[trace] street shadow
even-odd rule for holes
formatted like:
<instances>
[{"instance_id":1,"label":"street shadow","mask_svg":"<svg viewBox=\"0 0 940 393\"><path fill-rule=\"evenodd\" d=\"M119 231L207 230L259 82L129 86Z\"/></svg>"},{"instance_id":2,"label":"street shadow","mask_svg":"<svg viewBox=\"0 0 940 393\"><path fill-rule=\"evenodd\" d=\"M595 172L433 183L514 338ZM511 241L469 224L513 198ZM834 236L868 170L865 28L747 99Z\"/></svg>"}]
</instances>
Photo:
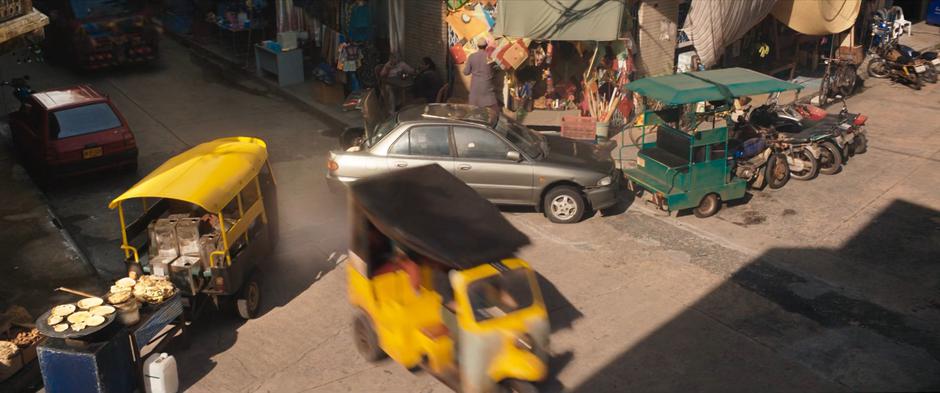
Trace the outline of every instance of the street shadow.
<instances>
[{"instance_id":1,"label":"street shadow","mask_svg":"<svg viewBox=\"0 0 940 393\"><path fill-rule=\"evenodd\" d=\"M837 249L809 247L771 249L730 275L728 279L649 334L644 335L570 391L575 392L672 391L796 391L871 390L933 391L940 388L940 279L940 211L897 199ZM707 262L694 259L689 262L707 268Z\"/></svg>"},{"instance_id":2,"label":"street shadow","mask_svg":"<svg viewBox=\"0 0 940 393\"><path fill-rule=\"evenodd\" d=\"M572 328L574 322L584 316L555 286L555 285L540 273L536 272L538 284L541 290L546 307L549 314L551 329L553 333L559 331Z\"/></svg>"},{"instance_id":3,"label":"street shadow","mask_svg":"<svg viewBox=\"0 0 940 393\"><path fill-rule=\"evenodd\" d=\"M210 304L206 306L197 320L187 327L184 336L177 336L165 348L166 352L174 355L177 359L178 369L186 371L179 373L179 392L186 391L214 369L217 365L215 356L229 349L236 343L238 336L238 329L246 322L233 314L214 307Z\"/></svg>"}]
</instances>

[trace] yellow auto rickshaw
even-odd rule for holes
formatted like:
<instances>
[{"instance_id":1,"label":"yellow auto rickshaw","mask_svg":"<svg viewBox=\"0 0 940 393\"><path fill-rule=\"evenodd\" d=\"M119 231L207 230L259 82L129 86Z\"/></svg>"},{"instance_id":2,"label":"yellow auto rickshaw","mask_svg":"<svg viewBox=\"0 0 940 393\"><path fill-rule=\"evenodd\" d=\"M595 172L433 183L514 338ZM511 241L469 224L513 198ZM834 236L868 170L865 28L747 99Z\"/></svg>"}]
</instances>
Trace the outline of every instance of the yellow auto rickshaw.
<instances>
[{"instance_id":1,"label":"yellow auto rickshaw","mask_svg":"<svg viewBox=\"0 0 940 393\"><path fill-rule=\"evenodd\" d=\"M535 384L547 378L550 328L547 313L535 274L526 262L513 256L517 250L530 242L528 238L509 223L493 205L437 164L406 169L359 180L350 185L350 204L352 236L347 273L350 302L357 310L353 323L354 337L359 352L370 361L379 360L386 355L407 368L423 367L453 389L466 393L511 391L524 392L536 391Z\"/></svg>"},{"instance_id":2,"label":"yellow auto rickshaw","mask_svg":"<svg viewBox=\"0 0 940 393\"><path fill-rule=\"evenodd\" d=\"M275 179L268 158L266 144L261 139L246 137L229 137L200 144L170 159L110 203L109 208L117 209L121 228L122 246L129 272L169 277L174 286L186 296L184 303L196 309L201 300L208 298L216 305L227 304L243 318L250 319L258 315L261 303L260 275L257 266L269 256L278 239ZM138 218L129 222L128 214L139 213ZM125 203L133 199L142 203L129 206Z\"/></svg>"}]
</instances>

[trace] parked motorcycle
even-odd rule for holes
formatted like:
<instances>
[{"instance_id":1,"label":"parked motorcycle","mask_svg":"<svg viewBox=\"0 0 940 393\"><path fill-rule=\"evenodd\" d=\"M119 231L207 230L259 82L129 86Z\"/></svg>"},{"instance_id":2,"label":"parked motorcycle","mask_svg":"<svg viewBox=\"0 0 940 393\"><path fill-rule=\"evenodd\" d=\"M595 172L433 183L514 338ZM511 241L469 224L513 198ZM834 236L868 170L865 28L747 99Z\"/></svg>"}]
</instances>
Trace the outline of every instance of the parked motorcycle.
<instances>
[{"instance_id":1,"label":"parked motorcycle","mask_svg":"<svg viewBox=\"0 0 940 393\"><path fill-rule=\"evenodd\" d=\"M790 179L791 173L787 158L780 143L770 138L764 130L758 130L748 123L742 122L735 127L733 138L729 139L729 159L733 160L733 174L737 177L747 180L750 187L760 189L767 187L774 189L778 189L784 186Z\"/></svg>"},{"instance_id":2,"label":"parked motorcycle","mask_svg":"<svg viewBox=\"0 0 940 393\"><path fill-rule=\"evenodd\" d=\"M28 83L29 79L30 79L28 75L24 75L24 76L5 81L0 82L0 86L8 86L13 88L13 95L21 104L25 104L27 100L34 92Z\"/></svg>"},{"instance_id":3,"label":"parked motorcycle","mask_svg":"<svg viewBox=\"0 0 940 393\"><path fill-rule=\"evenodd\" d=\"M897 82L903 83L917 90L921 89L925 81L936 80L937 74L932 62L924 60L916 60L907 54L896 41L891 41L873 49L875 55L869 62L867 69L869 76L876 78L890 78ZM917 53L911 49L910 54Z\"/></svg>"},{"instance_id":4,"label":"parked motorcycle","mask_svg":"<svg viewBox=\"0 0 940 393\"><path fill-rule=\"evenodd\" d=\"M812 105L796 103L784 106L777 106L776 95L772 95L767 103L755 109L748 114L748 122L760 129L773 136L787 158L794 179L809 180L815 178L818 173L830 175L838 173L851 155L867 152L867 139L864 128L867 116L848 112L845 101L840 95L836 98L842 100L843 107L838 115L830 115L824 110Z\"/></svg>"},{"instance_id":5,"label":"parked motorcycle","mask_svg":"<svg viewBox=\"0 0 940 393\"><path fill-rule=\"evenodd\" d=\"M929 83L937 83L938 79L938 69L940 69L940 60L936 51L931 51L919 52L908 46L897 44L897 49L904 55L912 59L916 66L921 65L925 66L925 72L923 74L925 81Z\"/></svg>"}]
</instances>

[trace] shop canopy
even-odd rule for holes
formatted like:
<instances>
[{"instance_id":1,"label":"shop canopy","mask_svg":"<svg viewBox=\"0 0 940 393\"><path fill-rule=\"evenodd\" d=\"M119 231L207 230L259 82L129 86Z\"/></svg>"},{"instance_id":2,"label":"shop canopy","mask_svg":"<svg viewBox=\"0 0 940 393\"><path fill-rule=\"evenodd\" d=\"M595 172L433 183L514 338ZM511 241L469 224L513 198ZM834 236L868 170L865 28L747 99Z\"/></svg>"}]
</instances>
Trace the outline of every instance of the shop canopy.
<instances>
[{"instance_id":1,"label":"shop canopy","mask_svg":"<svg viewBox=\"0 0 940 393\"><path fill-rule=\"evenodd\" d=\"M432 164L387 173L361 179L351 184L350 191L353 202L378 229L391 239L420 254L457 269L464 269L513 257L518 249L530 243L528 237L510 224L497 208L460 180L437 164Z\"/></svg>"},{"instance_id":2,"label":"shop canopy","mask_svg":"<svg viewBox=\"0 0 940 393\"><path fill-rule=\"evenodd\" d=\"M219 213L259 172L267 159L266 144L261 139L246 137L229 137L215 140L198 145L170 159L110 203L109 207L114 210L121 201L137 198L166 198L184 201L197 205L209 212Z\"/></svg>"},{"instance_id":3,"label":"shop canopy","mask_svg":"<svg viewBox=\"0 0 940 393\"><path fill-rule=\"evenodd\" d=\"M655 99L667 105L681 105L706 101L729 100L738 97L801 89L801 85L788 82L751 70L742 68L721 69L645 78L629 83L626 88L643 96Z\"/></svg>"},{"instance_id":4,"label":"shop canopy","mask_svg":"<svg viewBox=\"0 0 940 393\"><path fill-rule=\"evenodd\" d=\"M611 41L619 38L624 6L624 1L602 0L500 0L497 4L497 15L493 34L544 40L577 41Z\"/></svg>"}]
</instances>

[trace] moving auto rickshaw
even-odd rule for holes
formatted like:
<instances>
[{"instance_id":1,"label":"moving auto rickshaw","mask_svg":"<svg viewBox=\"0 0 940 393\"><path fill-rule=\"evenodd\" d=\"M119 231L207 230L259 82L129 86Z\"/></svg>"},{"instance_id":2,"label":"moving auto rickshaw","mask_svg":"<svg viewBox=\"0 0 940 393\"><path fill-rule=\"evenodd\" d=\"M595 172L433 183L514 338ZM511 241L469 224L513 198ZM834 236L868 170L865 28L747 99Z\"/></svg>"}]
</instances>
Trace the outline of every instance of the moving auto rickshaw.
<instances>
[{"instance_id":1,"label":"moving auto rickshaw","mask_svg":"<svg viewBox=\"0 0 940 393\"><path fill-rule=\"evenodd\" d=\"M626 88L644 97L658 101L665 109L645 111L638 120L642 130L635 168L628 168L623 171L633 191L648 190L653 203L666 212L692 208L700 218L716 214L723 202L744 198L748 181L764 174L751 170L735 171L736 157L729 153L729 126L733 125L732 113L734 98L792 90L800 90L801 86L743 68L731 68L645 78L629 83ZM655 134L655 140L647 140L648 134ZM787 169L785 160L780 168Z\"/></svg>"},{"instance_id":2,"label":"moving auto rickshaw","mask_svg":"<svg viewBox=\"0 0 940 393\"><path fill-rule=\"evenodd\" d=\"M545 379L548 373L549 321L535 273L525 261L514 257L516 250L529 243L528 238L512 226L493 205L439 165L431 164L364 178L350 185L352 236L347 272L350 303L357 308L353 324L357 349L368 360L375 361L387 355L408 369L423 367L453 389L467 393L508 391L537 392L534 384Z\"/></svg>"},{"instance_id":3,"label":"moving auto rickshaw","mask_svg":"<svg viewBox=\"0 0 940 393\"><path fill-rule=\"evenodd\" d=\"M169 277L171 281L188 299L187 303L195 308L199 300L209 298L218 306L222 297L242 318L249 319L258 315L261 302L260 276L257 267L267 258L278 239L275 179L268 158L266 144L261 139L246 137L229 137L200 144L170 159L110 203L110 209L117 209L121 227L122 245L129 272ZM142 213L134 221L128 221L127 215L132 210ZM140 209L125 204L132 199L140 200Z\"/></svg>"}]
</instances>

